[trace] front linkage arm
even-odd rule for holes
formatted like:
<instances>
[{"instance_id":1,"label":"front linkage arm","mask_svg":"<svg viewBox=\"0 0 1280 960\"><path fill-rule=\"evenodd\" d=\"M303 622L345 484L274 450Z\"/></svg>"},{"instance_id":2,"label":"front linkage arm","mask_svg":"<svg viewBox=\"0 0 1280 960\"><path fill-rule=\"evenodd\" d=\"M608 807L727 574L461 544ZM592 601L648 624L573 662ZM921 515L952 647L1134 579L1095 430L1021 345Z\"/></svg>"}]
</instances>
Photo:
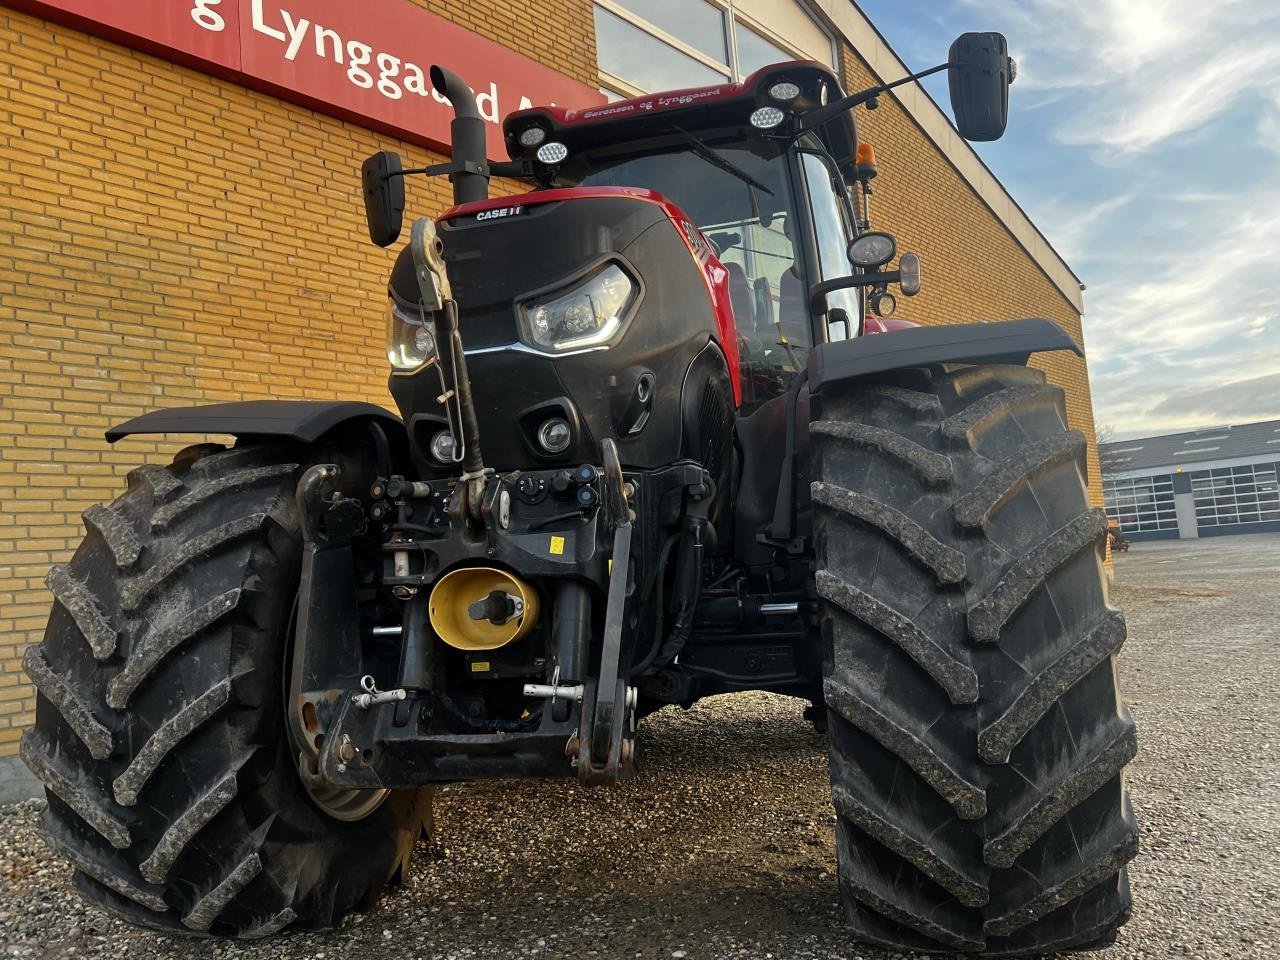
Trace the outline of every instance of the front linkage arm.
<instances>
[{"instance_id":1,"label":"front linkage arm","mask_svg":"<svg viewBox=\"0 0 1280 960\"><path fill-rule=\"evenodd\" d=\"M634 772L633 716L638 694L619 674L633 527L623 488L624 483L617 447L612 439L604 439L602 449L606 495L604 502L614 524L613 546L600 666L596 683L587 683L587 694L584 698L577 747L576 768L579 781L589 784L611 783Z\"/></svg>"}]
</instances>

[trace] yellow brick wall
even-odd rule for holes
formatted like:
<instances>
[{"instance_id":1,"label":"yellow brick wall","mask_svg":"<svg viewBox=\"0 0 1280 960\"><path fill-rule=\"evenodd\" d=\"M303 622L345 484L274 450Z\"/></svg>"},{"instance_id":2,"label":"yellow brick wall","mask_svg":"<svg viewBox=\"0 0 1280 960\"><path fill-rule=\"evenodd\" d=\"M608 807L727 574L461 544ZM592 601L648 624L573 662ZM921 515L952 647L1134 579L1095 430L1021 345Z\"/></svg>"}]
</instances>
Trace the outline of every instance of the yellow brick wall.
<instances>
[{"instance_id":1,"label":"yellow brick wall","mask_svg":"<svg viewBox=\"0 0 1280 960\"><path fill-rule=\"evenodd\" d=\"M362 399L388 404L382 323L385 281L394 254L368 244L358 186L359 162L374 149L391 146L416 163L440 159L360 128L29 16L0 9L0 265L0 756L16 752L18 735L33 720L34 698L18 663L25 646L39 640L51 602L42 582L50 563L67 558L82 537L81 510L119 494L128 468L146 461L162 461L192 438L150 441L135 437L109 448L101 437L106 426L159 406L269 397ZM925 258L925 289L917 299L901 301L901 314L924 323L1048 315L1079 337L1080 317L889 96L863 126L881 156L875 219ZM597 81L591 0L559 0L549 5L513 0L411 1L592 85ZM1084 362L1056 357L1044 365L1067 388L1073 424L1094 436ZM449 203L448 183L411 181L409 216L438 211ZM846 49L845 74L848 88L871 82L867 67ZM1098 503L1096 452L1090 443L1091 472Z\"/></svg>"},{"instance_id":2,"label":"yellow brick wall","mask_svg":"<svg viewBox=\"0 0 1280 960\"><path fill-rule=\"evenodd\" d=\"M885 95L876 111L858 108L859 136L876 149L879 176L873 181L872 225L896 234L899 251L913 250L922 256L923 289L915 298L898 297L898 316L924 324L1004 320L1038 315L1054 320L1083 345L1080 315L940 152L930 146L922 131L891 95ZM1032 362L1066 390L1069 424L1087 435L1090 496L1097 507L1103 503L1089 380L1085 361L1069 353L1042 354ZM847 47L841 52L845 89L852 92L881 82L855 52Z\"/></svg>"},{"instance_id":3,"label":"yellow brick wall","mask_svg":"<svg viewBox=\"0 0 1280 960\"><path fill-rule=\"evenodd\" d=\"M164 462L183 441L126 440L111 448L102 439L106 426L159 406L260 398L362 399L387 404L383 317L385 282L394 254L369 245L358 186L360 161L379 146L398 149L416 165L441 159L357 127L35 18L0 8L0 755L15 753L20 730L33 722L34 696L19 667L23 649L40 638L51 602L42 580L52 562L66 559L81 539L80 511L121 493L126 470L148 460ZM593 86L596 67L591 0L557 0L551 5L471 0L416 3ZM418 178L408 184L410 216L439 211L449 204L449 184Z\"/></svg>"}]
</instances>

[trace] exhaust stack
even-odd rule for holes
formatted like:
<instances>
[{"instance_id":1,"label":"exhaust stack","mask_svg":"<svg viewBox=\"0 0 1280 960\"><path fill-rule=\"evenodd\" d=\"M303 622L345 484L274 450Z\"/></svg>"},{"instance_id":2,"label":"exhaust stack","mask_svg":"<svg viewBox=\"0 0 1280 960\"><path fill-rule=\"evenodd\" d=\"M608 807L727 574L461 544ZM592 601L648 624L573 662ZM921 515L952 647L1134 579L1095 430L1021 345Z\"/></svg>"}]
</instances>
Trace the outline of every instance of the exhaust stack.
<instances>
[{"instance_id":1,"label":"exhaust stack","mask_svg":"<svg viewBox=\"0 0 1280 960\"><path fill-rule=\"evenodd\" d=\"M458 169L451 174L455 205L487 199L488 185L487 145L485 123L479 113L474 94L469 87L455 72L434 64L430 69L430 78L435 91L449 100L454 112L451 128L452 160Z\"/></svg>"}]
</instances>

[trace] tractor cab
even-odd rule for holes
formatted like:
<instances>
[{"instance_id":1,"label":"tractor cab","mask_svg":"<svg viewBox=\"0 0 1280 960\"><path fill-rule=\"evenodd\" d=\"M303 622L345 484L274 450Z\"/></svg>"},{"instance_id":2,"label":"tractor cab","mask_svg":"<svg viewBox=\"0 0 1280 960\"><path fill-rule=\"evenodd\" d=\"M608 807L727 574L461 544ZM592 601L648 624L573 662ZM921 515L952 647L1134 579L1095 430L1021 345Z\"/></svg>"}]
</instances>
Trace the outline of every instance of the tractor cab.
<instances>
[{"instance_id":1,"label":"tractor cab","mask_svg":"<svg viewBox=\"0 0 1280 960\"><path fill-rule=\"evenodd\" d=\"M814 283L849 276L852 272L846 252L859 223L845 187L856 179L856 129L850 111L808 130L805 116L841 97L838 81L828 68L816 62L791 62L765 67L740 83L666 92L577 111L541 107L514 113L503 125L511 160L529 165L540 188L642 187L663 196L696 231L690 242L706 245L724 275L733 319L733 337L741 372L741 402L747 412L782 391L803 368L814 344L855 334L861 307L854 288L838 290L815 314L807 292Z\"/></svg>"}]
</instances>

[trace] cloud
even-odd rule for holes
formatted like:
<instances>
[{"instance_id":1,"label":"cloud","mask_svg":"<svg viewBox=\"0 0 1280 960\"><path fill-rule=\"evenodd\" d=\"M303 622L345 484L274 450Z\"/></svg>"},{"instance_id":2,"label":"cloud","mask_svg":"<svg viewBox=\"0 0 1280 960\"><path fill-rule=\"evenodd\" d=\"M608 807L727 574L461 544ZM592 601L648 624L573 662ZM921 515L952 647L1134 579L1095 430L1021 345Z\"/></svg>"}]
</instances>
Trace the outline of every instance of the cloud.
<instances>
[{"instance_id":1,"label":"cloud","mask_svg":"<svg viewBox=\"0 0 1280 960\"><path fill-rule=\"evenodd\" d=\"M1273 110L1280 94L1280 8L1255 0L1084 0L960 0L964 7L1008 24L1020 70L1018 84L1040 93L1073 94L1057 101L1077 104L1073 117L1057 134L1063 143L1097 146L1123 154L1146 151L1175 137L1193 134L1246 98L1270 100Z\"/></svg>"},{"instance_id":2,"label":"cloud","mask_svg":"<svg viewBox=\"0 0 1280 960\"><path fill-rule=\"evenodd\" d=\"M1063 195L1037 203L1037 216L1045 222L1053 224L1052 243L1056 251L1069 263L1081 261L1094 255L1094 246L1097 235L1102 232L1110 217L1132 201L1133 194L1125 194L1083 204L1075 195Z\"/></svg>"},{"instance_id":3,"label":"cloud","mask_svg":"<svg viewBox=\"0 0 1280 960\"><path fill-rule=\"evenodd\" d=\"M1154 256L1134 248L1125 260L1123 239L1109 238L1107 248L1120 256L1111 265L1112 276L1090 287L1087 303L1091 361L1100 364L1119 357L1150 364L1153 359L1176 362L1183 354L1192 365L1205 357L1204 350L1243 336L1262 338L1280 335L1275 319L1280 315L1280 288L1276 284L1276 255L1273 238L1280 236L1280 185L1279 181L1267 189L1256 191L1248 207L1218 203L1197 215L1198 229L1190 236L1177 238L1180 244L1156 251Z\"/></svg>"},{"instance_id":4,"label":"cloud","mask_svg":"<svg viewBox=\"0 0 1280 960\"><path fill-rule=\"evenodd\" d=\"M1092 238L1108 255L1099 270L1104 278L1092 284L1086 294L1085 331L1097 419L1131 436L1280 417L1280 390L1270 389L1280 372L1280 295L1273 238L1280 236L1280 183L1280 179L1225 202L1184 201L1194 209L1194 229L1178 231L1166 226L1179 213L1167 209L1150 212L1161 244L1150 250L1137 240L1134 224L1107 223L1107 232Z\"/></svg>"},{"instance_id":5,"label":"cloud","mask_svg":"<svg viewBox=\"0 0 1280 960\"><path fill-rule=\"evenodd\" d=\"M1199 385L1182 388L1171 392L1152 409L1154 417L1175 417L1181 422L1188 418L1201 420L1214 425L1245 420L1280 419L1280 373L1271 373L1261 376L1212 385L1207 388Z\"/></svg>"},{"instance_id":6,"label":"cloud","mask_svg":"<svg viewBox=\"0 0 1280 960\"><path fill-rule=\"evenodd\" d=\"M1260 344L1240 338L1227 337L1198 350L1184 351L1158 360L1139 355L1119 362L1091 363L1096 421L1115 427L1118 435L1139 436L1260 420L1280 418L1280 372L1280 343Z\"/></svg>"},{"instance_id":7,"label":"cloud","mask_svg":"<svg viewBox=\"0 0 1280 960\"><path fill-rule=\"evenodd\" d=\"M1274 238L1280 237L1280 183L1274 156L1280 153L1280 5L1258 0L957 0L965 20L980 17L1007 30L1021 69L1014 91L1027 115L1044 119L1066 162L1054 175L1033 170L1024 187L1027 207L1054 246L1077 268L1087 284L1085 327L1097 419L1129 435L1280 416L1276 379L1280 378L1280 276Z\"/></svg>"},{"instance_id":8,"label":"cloud","mask_svg":"<svg viewBox=\"0 0 1280 960\"><path fill-rule=\"evenodd\" d=\"M1084 324L1096 418L1123 435L1142 435L1278 417L1275 383L1270 378L1280 370L1280 70L1280 4L1266 0L950 0L944 30L997 29L1005 32L1019 65L1009 133L1002 143L977 147L1048 239L1086 283ZM919 31L907 6L934 12L932 0L905 5L873 0L885 19L906 37Z\"/></svg>"}]
</instances>

